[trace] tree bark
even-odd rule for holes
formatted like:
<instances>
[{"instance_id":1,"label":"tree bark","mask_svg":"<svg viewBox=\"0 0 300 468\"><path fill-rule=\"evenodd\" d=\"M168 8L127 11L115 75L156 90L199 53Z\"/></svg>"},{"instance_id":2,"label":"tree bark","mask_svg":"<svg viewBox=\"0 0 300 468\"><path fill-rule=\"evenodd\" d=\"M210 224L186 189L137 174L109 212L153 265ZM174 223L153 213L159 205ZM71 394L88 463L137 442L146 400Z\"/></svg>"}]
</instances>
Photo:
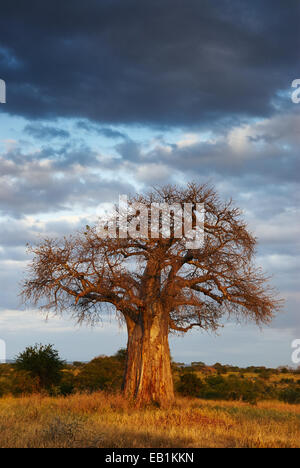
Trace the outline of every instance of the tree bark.
<instances>
[{"instance_id":1,"label":"tree bark","mask_svg":"<svg viewBox=\"0 0 300 468\"><path fill-rule=\"evenodd\" d=\"M131 319L127 319L128 338L126 366L123 384L123 388L125 395L129 398L133 398L138 406L153 403L164 407L170 405L174 399L174 392L168 338L169 329L168 318L168 314L163 313L163 307L159 304L153 304L140 314L138 323L134 323Z\"/></svg>"}]
</instances>

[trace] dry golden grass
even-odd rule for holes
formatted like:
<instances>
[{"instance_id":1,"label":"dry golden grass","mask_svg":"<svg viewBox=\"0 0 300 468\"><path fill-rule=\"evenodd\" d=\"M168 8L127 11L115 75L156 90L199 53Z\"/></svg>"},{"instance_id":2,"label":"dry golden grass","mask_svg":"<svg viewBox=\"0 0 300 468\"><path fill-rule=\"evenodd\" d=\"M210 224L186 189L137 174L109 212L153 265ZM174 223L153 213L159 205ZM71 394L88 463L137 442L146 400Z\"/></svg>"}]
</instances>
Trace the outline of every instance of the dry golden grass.
<instances>
[{"instance_id":1,"label":"dry golden grass","mask_svg":"<svg viewBox=\"0 0 300 468\"><path fill-rule=\"evenodd\" d=\"M73 447L126 448L141 447L158 448L233 447L256 448L300 448L300 407L277 402L263 402L254 407L238 402L223 402L205 401L197 399L178 398L173 408L166 410L151 408L137 410L125 401L121 395L111 395L100 392L90 395L77 395L66 397L52 398L41 396L34 396L19 398L7 397L0 399L0 448L11 447L40 448L57 447L62 448Z\"/></svg>"}]
</instances>

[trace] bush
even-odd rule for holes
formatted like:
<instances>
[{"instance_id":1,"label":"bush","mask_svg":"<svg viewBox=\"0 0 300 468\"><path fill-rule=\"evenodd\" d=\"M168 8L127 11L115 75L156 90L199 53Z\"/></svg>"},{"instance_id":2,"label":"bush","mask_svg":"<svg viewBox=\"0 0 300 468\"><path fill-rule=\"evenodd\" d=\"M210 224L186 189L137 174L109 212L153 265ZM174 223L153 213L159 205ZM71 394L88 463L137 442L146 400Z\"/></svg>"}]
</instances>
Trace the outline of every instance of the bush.
<instances>
[{"instance_id":1,"label":"bush","mask_svg":"<svg viewBox=\"0 0 300 468\"><path fill-rule=\"evenodd\" d=\"M9 380L10 385L8 386L7 390L15 396L26 395L34 393L38 393L40 388L39 381L38 377L32 377L29 372L23 371L14 371Z\"/></svg>"},{"instance_id":2,"label":"bush","mask_svg":"<svg viewBox=\"0 0 300 468\"><path fill-rule=\"evenodd\" d=\"M122 383L124 367L120 361L114 357L99 357L94 359L83 367L81 371L76 378L76 387L80 390L96 391L101 390L115 390L120 388Z\"/></svg>"},{"instance_id":3,"label":"bush","mask_svg":"<svg viewBox=\"0 0 300 468\"><path fill-rule=\"evenodd\" d=\"M24 371L20 371L16 370L13 366L9 365L2 365L0 369L0 397L7 395L12 395L16 396L34 393L37 393L39 390L39 382L37 378L33 378L28 372Z\"/></svg>"},{"instance_id":4,"label":"bush","mask_svg":"<svg viewBox=\"0 0 300 468\"><path fill-rule=\"evenodd\" d=\"M177 385L177 391L183 395L186 396L198 397L203 387L203 383L201 379L197 377L197 375L193 373L185 373L180 376L180 380L178 384Z\"/></svg>"},{"instance_id":5,"label":"bush","mask_svg":"<svg viewBox=\"0 0 300 468\"><path fill-rule=\"evenodd\" d=\"M268 380L270 379L272 374L271 372L267 370L262 370L264 371L260 372L260 378L264 380Z\"/></svg>"},{"instance_id":6,"label":"bush","mask_svg":"<svg viewBox=\"0 0 300 468\"><path fill-rule=\"evenodd\" d=\"M296 383L294 379L290 378L282 378L281 380L280 378L280 383L283 384L292 384Z\"/></svg>"},{"instance_id":7,"label":"bush","mask_svg":"<svg viewBox=\"0 0 300 468\"><path fill-rule=\"evenodd\" d=\"M220 363L217 363L212 366L215 369L219 375L224 374L226 374L228 370L226 366L221 365Z\"/></svg>"},{"instance_id":8,"label":"bush","mask_svg":"<svg viewBox=\"0 0 300 468\"><path fill-rule=\"evenodd\" d=\"M61 380L59 386L59 391L61 395L66 396L71 394L74 392L76 383L76 378L73 372L71 371L66 370L62 372L62 375Z\"/></svg>"},{"instance_id":9,"label":"bush","mask_svg":"<svg viewBox=\"0 0 300 468\"><path fill-rule=\"evenodd\" d=\"M279 398L283 401L290 404L300 404L300 389L292 387L289 387L280 392Z\"/></svg>"},{"instance_id":10,"label":"bush","mask_svg":"<svg viewBox=\"0 0 300 468\"><path fill-rule=\"evenodd\" d=\"M58 385L61 379L61 371L65 364L59 357L58 352L53 347L53 345L46 345L44 346L40 344L33 347L29 347L22 353L17 356L15 367L18 371L26 371L33 379L37 379L40 389L49 389L53 386Z\"/></svg>"},{"instance_id":11,"label":"bush","mask_svg":"<svg viewBox=\"0 0 300 468\"><path fill-rule=\"evenodd\" d=\"M242 379L236 376L231 376L226 379L220 376L215 377L209 377L206 381L206 385L201 396L204 398L211 399L236 400L242 400L250 403L255 404L262 395L262 388L259 388L259 385L245 378Z\"/></svg>"},{"instance_id":12,"label":"bush","mask_svg":"<svg viewBox=\"0 0 300 468\"><path fill-rule=\"evenodd\" d=\"M84 366L84 363L83 363L79 361L74 361L73 363L73 367L75 367L75 368Z\"/></svg>"},{"instance_id":13,"label":"bush","mask_svg":"<svg viewBox=\"0 0 300 468\"><path fill-rule=\"evenodd\" d=\"M270 387L266 386L263 381L255 382L244 377L242 378L232 375L230 375L227 379L220 375L212 376L207 377L204 382L193 373L183 374L180 376L180 380L177 386L177 391L183 395L215 400L241 400L255 405L259 399L264 399L269 398L274 394Z\"/></svg>"}]
</instances>

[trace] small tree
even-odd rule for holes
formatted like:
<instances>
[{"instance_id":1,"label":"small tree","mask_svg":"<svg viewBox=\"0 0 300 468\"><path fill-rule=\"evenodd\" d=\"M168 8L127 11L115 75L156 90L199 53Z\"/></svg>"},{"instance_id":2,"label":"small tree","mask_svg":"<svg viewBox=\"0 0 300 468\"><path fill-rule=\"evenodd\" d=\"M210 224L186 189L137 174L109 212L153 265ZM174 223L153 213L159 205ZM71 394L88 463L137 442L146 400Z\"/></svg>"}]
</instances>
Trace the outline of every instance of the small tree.
<instances>
[{"instance_id":1,"label":"small tree","mask_svg":"<svg viewBox=\"0 0 300 468\"><path fill-rule=\"evenodd\" d=\"M59 358L59 354L50 343L49 345L36 344L35 346L26 348L24 352L21 353L17 356L15 365L18 370L27 371L32 377L38 379L40 388L44 389L48 389L52 386L58 384L61 378L61 371L65 364L65 362Z\"/></svg>"},{"instance_id":2,"label":"small tree","mask_svg":"<svg viewBox=\"0 0 300 468\"><path fill-rule=\"evenodd\" d=\"M205 204L205 245L200 249L188 249L184 220L180 217L176 219L176 231L182 225L184 235L180 238L176 237L174 225L166 238L161 228L158 238L151 236L151 220L149 220L148 233L144 238L135 234L139 230L138 213L129 219L137 228L135 233L116 237L100 235L96 226L69 238L60 240L46 239L31 250L34 256L30 269L30 275L24 286L23 293L26 299L37 303L46 300L46 308L58 311L72 310L80 322L98 319L108 305L114 308L119 316L127 325L128 337L127 354L123 389L126 396L135 398L139 404L154 401L162 405L171 403L174 397L168 336L170 332L185 333L196 327L205 330L216 330L226 314L238 319L243 318L252 320L259 324L269 322L279 306L262 272L255 267L253 260L255 252L256 240L249 232L239 210L230 202L222 202L213 188L192 183L185 188L167 186L130 199L129 205L140 203L150 211L154 203L158 207L169 205L183 207L187 204ZM119 223L116 234L123 233Z\"/></svg>"}]
</instances>

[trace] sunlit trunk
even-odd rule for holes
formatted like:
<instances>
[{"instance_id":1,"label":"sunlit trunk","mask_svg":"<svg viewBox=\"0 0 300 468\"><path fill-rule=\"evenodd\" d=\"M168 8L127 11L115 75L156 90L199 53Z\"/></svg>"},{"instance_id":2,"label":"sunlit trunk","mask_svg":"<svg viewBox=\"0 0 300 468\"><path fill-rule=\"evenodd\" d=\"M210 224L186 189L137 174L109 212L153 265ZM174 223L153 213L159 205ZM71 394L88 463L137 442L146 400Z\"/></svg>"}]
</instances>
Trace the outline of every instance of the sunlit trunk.
<instances>
[{"instance_id":1,"label":"sunlit trunk","mask_svg":"<svg viewBox=\"0 0 300 468\"><path fill-rule=\"evenodd\" d=\"M139 323L135 324L132 320L127 321L128 335L127 359L123 387L126 396L135 400L138 405L150 403L155 403L161 406L168 406L174 399L174 395L173 382L171 370L170 353L168 339L168 314L164 314L160 304L152 304L145 312L141 313Z\"/></svg>"}]
</instances>

